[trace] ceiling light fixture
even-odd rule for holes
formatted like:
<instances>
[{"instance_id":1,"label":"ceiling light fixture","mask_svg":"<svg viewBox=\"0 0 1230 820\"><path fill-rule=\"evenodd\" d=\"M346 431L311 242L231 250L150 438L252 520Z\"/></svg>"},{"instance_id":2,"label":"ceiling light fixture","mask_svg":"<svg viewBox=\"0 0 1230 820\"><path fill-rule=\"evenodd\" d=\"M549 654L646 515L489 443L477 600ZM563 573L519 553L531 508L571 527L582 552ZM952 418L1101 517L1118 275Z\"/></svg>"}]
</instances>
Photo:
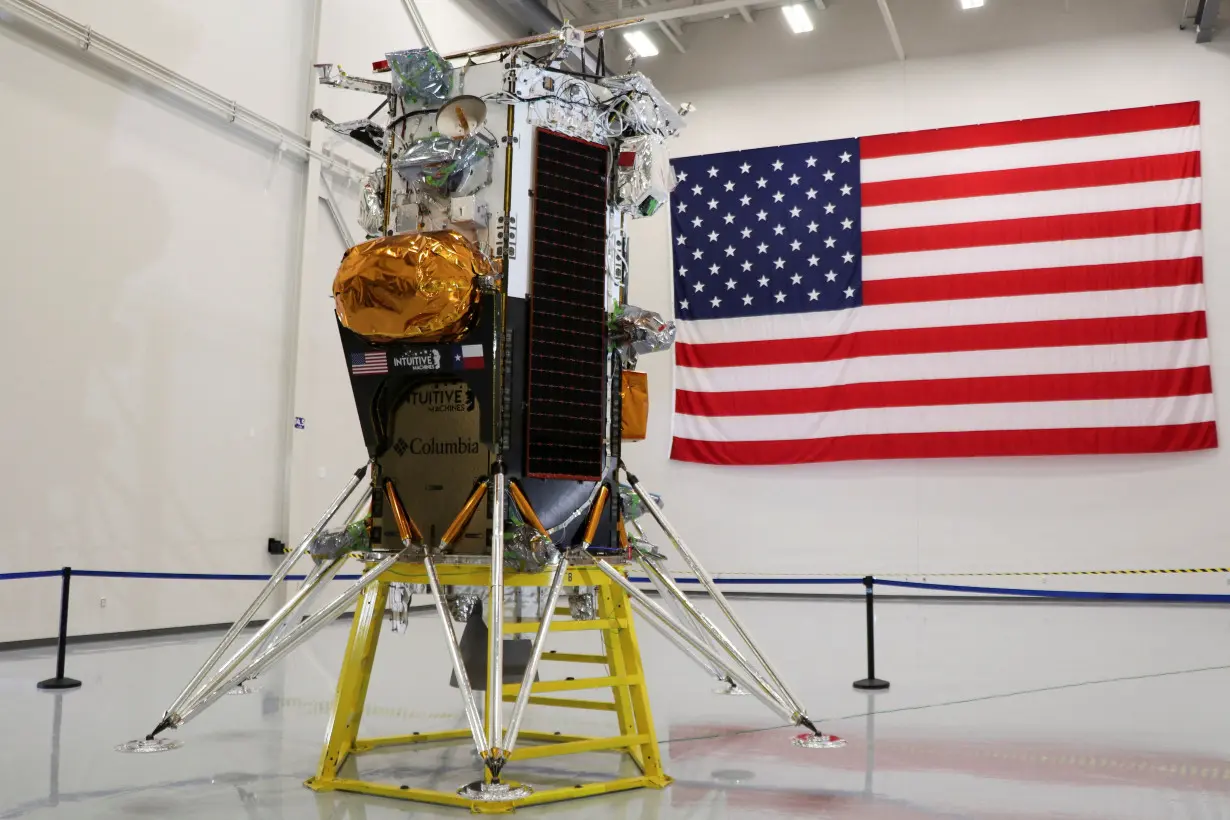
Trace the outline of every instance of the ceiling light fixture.
<instances>
[{"instance_id":1,"label":"ceiling light fixture","mask_svg":"<svg viewBox=\"0 0 1230 820\"><path fill-rule=\"evenodd\" d=\"M659 50L650 38L643 31L635 30L624 34L624 38L629 45L639 57L651 57L658 54Z\"/></svg>"},{"instance_id":2,"label":"ceiling light fixture","mask_svg":"<svg viewBox=\"0 0 1230 820\"><path fill-rule=\"evenodd\" d=\"M960 0L962 10L968 10L985 6L985 0Z\"/></svg>"},{"instance_id":3,"label":"ceiling light fixture","mask_svg":"<svg viewBox=\"0 0 1230 820\"><path fill-rule=\"evenodd\" d=\"M782 11L792 32L796 34L806 33L812 31L814 27L809 15L802 4L782 6Z\"/></svg>"}]
</instances>

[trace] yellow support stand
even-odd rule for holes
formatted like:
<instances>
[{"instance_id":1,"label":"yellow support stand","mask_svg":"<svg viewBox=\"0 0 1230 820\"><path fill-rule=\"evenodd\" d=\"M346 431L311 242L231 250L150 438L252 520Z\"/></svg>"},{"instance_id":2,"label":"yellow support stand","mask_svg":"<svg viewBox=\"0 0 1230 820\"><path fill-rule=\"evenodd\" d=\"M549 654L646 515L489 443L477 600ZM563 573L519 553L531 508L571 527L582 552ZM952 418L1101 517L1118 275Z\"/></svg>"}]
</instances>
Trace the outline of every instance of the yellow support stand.
<instances>
[{"instance_id":1,"label":"yellow support stand","mask_svg":"<svg viewBox=\"0 0 1230 820\"><path fill-rule=\"evenodd\" d=\"M365 592L354 618L340 674L335 703L318 771L305 785L317 791L338 790L470 809L474 813L504 813L517 808L645 787L664 788L672 779L663 772L631 610L626 593L595 567L582 565L569 568L564 585L596 588L598 609L595 620L570 620L568 607L558 607L549 631L592 631L601 635L601 654L546 652L542 660L606 667L592 677L504 685L503 701L514 702L522 685L532 685L529 707L613 712L614 735L591 737L551 732L520 731L522 741L511 755L504 772L515 780L518 762L547 757L603 751L628 755L640 771L640 775L539 790L525 797L504 802L479 801L451 792L362 780L341 774L349 758L375 749L441 742L471 743L469 729L362 739L357 738L390 583L425 583L427 579L422 563L403 563L395 565ZM486 586L490 569L484 564L438 564L442 585ZM549 587L552 571L533 573L510 573L505 576L505 587ZM590 690L611 690L611 700L590 700L556 695ZM537 632L538 623L505 623L504 634ZM439 636L442 630L433 619L432 631ZM542 665L539 673L549 673L549 664Z\"/></svg>"}]
</instances>

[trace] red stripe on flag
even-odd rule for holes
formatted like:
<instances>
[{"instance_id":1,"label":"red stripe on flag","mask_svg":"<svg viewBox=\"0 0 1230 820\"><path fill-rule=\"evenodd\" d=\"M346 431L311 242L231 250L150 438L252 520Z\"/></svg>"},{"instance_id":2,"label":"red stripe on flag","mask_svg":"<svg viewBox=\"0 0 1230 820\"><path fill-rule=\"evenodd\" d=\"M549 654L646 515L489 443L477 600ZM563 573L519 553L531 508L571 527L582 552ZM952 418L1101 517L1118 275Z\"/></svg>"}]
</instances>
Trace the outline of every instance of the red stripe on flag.
<instances>
[{"instance_id":1,"label":"red stripe on flag","mask_svg":"<svg viewBox=\"0 0 1230 820\"><path fill-rule=\"evenodd\" d=\"M1208 366L1164 370L1011 376L865 383L813 388L711 393L680 390L676 392L676 413L697 416L752 416L823 413L864 408L904 407L1145 398L1200 395L1212 392L1211 373Z\"/></svg>"},{"instance_id":2,"label":"red stripe on flag","mask_svg":"<svg viewBox=\"0 0 1230 820\"><path fill-rule=\"evenodd\" d=\"M1204 338L1207 334L1204 310L1189 313L1072 320L1064 320L859 332L836 336L704 344L676 343L676 363L686 367L733 367L816 362L874 356L1085 345L1143 343Z\"/></svg>"},{"instance_id":3,"label":"red stripe on flag","mask_svg":"<svg viewBox=\"0 0 1230 820\"><path fill-rule=\"evenodd\" d=\"M901 155L1075 138L1193 126L1199 124L1199 102L1189 102L1166 105L947 128L860 138L860 158L864 160Z\"/></svg>"},{"instance_id":4,"label":"red stripe on flag","mask_svg":"<svg viewBox=\"0 0 1230 820\"><path fill-rule=\"evenodd\" d=\"M1168 207L966 223L871 231L862 233L862 248L864 256L997 245L1006 245L1165 233L1194 230L1201 227L1201 207L1198 203Z\"/></svg>"},{"instance_id":5,"label":"red stripe on flag","mask_svg":"<svg viewBox=\"0 0 1230 820\"><path fill-rule=\"evenodd\" d=\"M1046 294L1130 289L1197 284L1202 282L1202 257L1191 257L1182 259L1055 268L1029 269L869 281L863 282L863 304L873 305Z\"/></svg>"},{"instance_id":6,"label":"red stripe on flag","mask_svg":"<svg viewBox=\"0 0 1230 820\"><path fill-rule=\"evenodd\" d=\"M861 203L863 208L904 203L1140 183L1199 177L1201 173L1200 152L1190 152L1150 157L1121 159L1062 165L864 183L861 187Z\"/></svg>"},{"instance_id":7,"label":"red stripe on flag","mask_svg":"<svg viewBox=\"0 0 1230 820\"><path fill-rule=\"evenodd\" d=\"M805 440L738 442L716 442L678 438L673 439L671 457L675 460L728 465L770 465L870 459L897 459L1142 453L1184 451L1214 448L1218 445L1215 422L1202 422L1191 424L1140 427L957 432L953 433L888 434Z\"/></svg>"}]
</instances>

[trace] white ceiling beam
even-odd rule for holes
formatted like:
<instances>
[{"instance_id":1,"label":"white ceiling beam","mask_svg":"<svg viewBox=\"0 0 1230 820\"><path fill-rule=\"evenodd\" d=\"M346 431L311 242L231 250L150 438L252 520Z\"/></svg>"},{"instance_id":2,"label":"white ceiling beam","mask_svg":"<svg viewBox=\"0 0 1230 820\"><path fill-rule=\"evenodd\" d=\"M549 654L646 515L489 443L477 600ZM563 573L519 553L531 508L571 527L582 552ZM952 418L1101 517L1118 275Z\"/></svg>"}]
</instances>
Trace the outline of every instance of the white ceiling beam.
<instances>
[{"instance_id":1,"label":"white ceiling beam","mask_svg":"<svg viewBox=\"0 0 1230 820\"><path fill-rule=\"evenodd\" d=\"M746 6L738 6L738 11L744 20L746 22L750 24L754 22L753 19Z\"/></svg>"},{"instance_id":2,"label":"white ceiling beam","mask_svg":"<svg viewBox=\"0 0 1230 820\"><path fill-rule=\"evenodd\" d=\"M886 0L877 0L883 18L887 28L895 51L899 60L904 61L906 57L902 43L896 26Z\"/></svg>"},{"instance_id":3,"label":"white ceiling beam","mask_svg":"<svg viewBox=\"0 0 1230 820\"><path fill-rule=\"evenodd\" d=\"M678 20L705 14L731 12L749 4L749 0L712 0L708 2L703 2L692 5L658 11L647 11L639 15L645 22L653 22ZM789 3L777 3L774 5L785 5ZM603 22L618 22L617 19Z\"/></svg>"},{"instance_id":4,"label":"white ceiling beam","mask_svg":"<svg viewBox=\"0 0 1230 820\"><path fill-rule=\"evenodd\" d=\"M678 36L665 24L660 20L657 25L662 33L669 40L679 53L686 53L686 50Z\"/></svg>"},{"instance_id":5,"label":"white ceiling beam","mask_svg":"<svg viewBox=\"0 0 1230 820\"><path fill-rule=\"evenodd\" d=\"M658 28L662 33L680 53L686 53L686 50L681 41L678 34L682 32L677 32L670 27L663 21L657 21L656 24ZM643 8L649 6L648 0L636 0L636 3Z\"/></svg>"}]
</instances>

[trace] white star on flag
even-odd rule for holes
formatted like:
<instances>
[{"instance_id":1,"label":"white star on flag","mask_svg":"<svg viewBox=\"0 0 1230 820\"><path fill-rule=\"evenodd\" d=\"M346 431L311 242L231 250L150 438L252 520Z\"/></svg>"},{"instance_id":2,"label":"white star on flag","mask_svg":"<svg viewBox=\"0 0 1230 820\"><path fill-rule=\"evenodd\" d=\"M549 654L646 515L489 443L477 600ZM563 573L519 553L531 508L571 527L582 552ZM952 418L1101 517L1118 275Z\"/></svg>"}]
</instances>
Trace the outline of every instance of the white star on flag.
<instances>
[{"instance_id":1,"label":"white star on flag","mask_svg":"<svg viewBox=\"0 0 1230 820\"><path fill-rule=\"evenodd\" d=\"M708 170L708 174L710 178L715 178L718 174L718 169L715 167L710 167Z\"/></svg>"},{"instance_id":2,"label":"white star on flag","mask_svg":"<svg viewBox=\"0 0 1230 820\"><path fill-rule=\"evenodd\" d=\"M831 270L826 274L826 281L830 282L834 282L837 278L837 274Z\"/></svg>"},{"instance_id":3,"label":"white star on flag","mask_svg":"<svg viewBox=\"0 0 1230 820\"><path fill-rule=\"evenodd\" d=\"M783 163L779 160L775 160L772 165L775 171L779 171L783 168Z\"/></svg>"},{"instance_id":4,"label":"white star on flag","mask_svg":"<svg viewBox=\"0 0 1230 820\"><path fill-rule=\"evenodd\" d=\"M741 172L745 174L749 172L751 166L745 162L739 167Z\"/></svg>"},{"instance_id":5,"label":"white star on flag","mask_svg":"<svg viewBox=\"0 0 1230 820\"><path fill-rule=\"evenodd\" d=\"M817 161L815 157L809 156L806 160L806 167L815 167Z\"/></svg>"},{"instance_id":6,"label":"white star on flag","mask_svg":"<svg viewBox=\"0 0 1230 820\"><path fill-rule=\"evenodd\" d=\"M823 175L825 181L833 181L835 174L832 170L827 170Z\"/></svg>"},{"instance_id":7,"label":"white star on flag","mask_svg":"<svg viewBox=\"0 0 1230 820\"><path fill-rule=\"evenodd\" d=\"M711 305L716 308L716 307L720 306L721 302L720 298L715 296L711 301Z\"/></svg>"},{"instance_id":8,"label":"white star on flag","mask_svg":"<svg viewBox=\"0 0 1230 820\"><path fill-rule=\"evenodd\" d=\"M749 295L745 295L742 297L744 305L751 305L753 297Z\"/></svg>"},{"instance_id":9,"label":"white star on flag","mask_svg":"<svg viewBox=\"0 0 1230 820\"><path fill-rule=\"evenodd\" d=\"M769 282L768 278L762 275L762 277L758 281L761 287L767 287Z\"/></svg>"},{"instance_id":10,"label":"white star on flag","mask_svg":"<svg viewBox=\"0 0 1230 820\"><path fill-rule=\"evenodd\" d=\"M846 298L852 298L855 292L853 288L848 288L844 291Z\"/></svg>"},{"instance_id":11,"label":"white star on flag","mask_svg":"<svg viewBox=\"0 0 1230 820\"><path fill-rule=\"evenodd\" d=\"M843 152L839 157L842 163L848 163L850 160L852 155L847 152Z\"/></svg>"},{"instance_id":12,"label":"white star on flag","mask_svg":"<svg viewBox=\"0 0 1230 820\"><path fill-rule=\"evenodd\" d=\"M819 297L819 293L813 289L807 294L810 301L816 301Z\"/></svg>"},{"instance_id":13,"label":"white star on flag","mask_svg":"<svg viewBox=\"0 0 1230 820\"><path fill-rule=\"evenodd\" d=\"M791 278L792 284L796 285L801 283L802 279L801 275L797 274L792 275Z\"/></svg>"}]
</instances>

